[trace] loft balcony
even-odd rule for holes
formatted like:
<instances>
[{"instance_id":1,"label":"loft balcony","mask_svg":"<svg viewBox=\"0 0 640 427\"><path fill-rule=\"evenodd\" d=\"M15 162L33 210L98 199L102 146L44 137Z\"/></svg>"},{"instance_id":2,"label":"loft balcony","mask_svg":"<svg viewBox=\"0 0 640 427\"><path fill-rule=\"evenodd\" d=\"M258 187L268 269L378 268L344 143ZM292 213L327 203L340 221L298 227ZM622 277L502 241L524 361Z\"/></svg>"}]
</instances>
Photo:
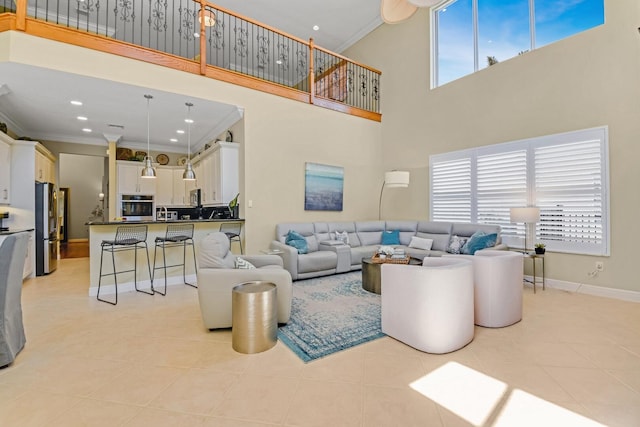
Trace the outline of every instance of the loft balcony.
<instances>
[{"instance_id":1,"label":"loft balcony","mask_svg":"<svg viewBox=\"0 0 640 427\"><path fill-rule=\"evenodd\" d=\"M202 0L148 0L142 1L120 0L0 0L0 31L22 31L31 35L135 59L219 80L376 121L380 121L380 71L314 45L313 38L308 41L300 39Z\"/></svg>"}]
</instances>

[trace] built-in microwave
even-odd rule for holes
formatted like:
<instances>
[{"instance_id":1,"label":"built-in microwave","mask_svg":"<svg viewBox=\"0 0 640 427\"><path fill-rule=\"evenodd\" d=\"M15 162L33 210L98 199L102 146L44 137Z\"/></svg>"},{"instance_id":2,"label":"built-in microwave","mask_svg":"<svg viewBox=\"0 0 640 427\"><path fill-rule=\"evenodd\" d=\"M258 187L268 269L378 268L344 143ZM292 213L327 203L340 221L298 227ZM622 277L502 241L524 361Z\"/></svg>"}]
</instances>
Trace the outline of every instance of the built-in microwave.
<instances>
[{"instance_id":1,"label":"built-in microwave","mask_svg":"<svg viewBox=\"0 0 640 427\"><path fill-rule=\"evenodd\" d=\"M194 207L202 207L201 189L195 189L190 191L190 205Z\"/></svg>"},{"instance_id":2,"label":"built-in microwave","mask_svg":"<svg viewBox=\"0 0 640 427\"><path fill-rule=\"evenodd\" d=\"M154 195L126 195L124 194L119 196L119 216L124 219L132 221L141 220L149 220L153 221L155 218Z\"/></svg>"}]
</instances>

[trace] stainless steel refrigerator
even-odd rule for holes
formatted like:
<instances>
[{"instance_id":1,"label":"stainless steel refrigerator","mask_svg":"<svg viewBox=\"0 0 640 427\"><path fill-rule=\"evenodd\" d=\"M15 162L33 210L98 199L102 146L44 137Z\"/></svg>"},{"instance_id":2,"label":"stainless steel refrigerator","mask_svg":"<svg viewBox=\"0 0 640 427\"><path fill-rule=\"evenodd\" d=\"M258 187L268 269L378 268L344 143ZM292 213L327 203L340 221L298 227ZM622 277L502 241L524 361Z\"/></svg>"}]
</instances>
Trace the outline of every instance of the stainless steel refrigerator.
<instances>
[{"instance_id":1,"label":"stainless steel refrigerator","mask_svg":"<svg viewBox=\"0 0 640 427\"><path fill-rule=\"evenodd\" d=\"M35 211L36 217L35 225L36 231L36 276L41 276L53 272L57 267L58 250L57 231L57 196L54 184L50 183L42 183L36 182L36 207Z\"/></svg>"}]
</instances>

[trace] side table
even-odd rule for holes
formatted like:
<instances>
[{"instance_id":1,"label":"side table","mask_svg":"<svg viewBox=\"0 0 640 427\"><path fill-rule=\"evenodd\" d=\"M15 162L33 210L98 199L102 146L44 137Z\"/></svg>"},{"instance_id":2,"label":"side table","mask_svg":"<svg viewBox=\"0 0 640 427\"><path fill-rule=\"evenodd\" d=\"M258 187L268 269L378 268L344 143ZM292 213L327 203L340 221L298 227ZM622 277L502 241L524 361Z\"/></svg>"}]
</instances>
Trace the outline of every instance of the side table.
<instances>
[{"instance_id":1,"label":"side table","mask_svg":"<svg viewBox=\"0 0 640 427\"><path fill-rule=\"evenodd\" d=\"M271 348L277 343L277 292L276 285L270 282L262 281L253 281L236 285L232 290L232 348L239 353L250 354L262 352Z\"/></svg>"},{"instance_id":2,"label":"side table","mask_svg":"<svg viewBox=\"0 0 640 427\"><path fill-rule=\"evenodd\" d=\"M531 259L533 268L533 279L532 281L534 293L536 293L536 285L538 281L536 273L536 261L540 259L541 269L541 275L542 289L546 291L545 276L545 263L544 254L538 254L534 252L524 252L523 255L525 259Z\"/></svg>"}]
</instances>

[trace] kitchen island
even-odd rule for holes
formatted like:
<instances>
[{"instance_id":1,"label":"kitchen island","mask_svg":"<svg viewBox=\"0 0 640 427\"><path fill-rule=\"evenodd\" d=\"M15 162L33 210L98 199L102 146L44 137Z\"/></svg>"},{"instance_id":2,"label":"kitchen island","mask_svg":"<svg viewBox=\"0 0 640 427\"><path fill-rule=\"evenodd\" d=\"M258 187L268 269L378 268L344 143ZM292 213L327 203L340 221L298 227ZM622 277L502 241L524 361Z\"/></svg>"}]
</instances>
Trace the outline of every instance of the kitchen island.
<instances>
[{"instance_id":1,"label":"kitchen island","mask_svg":"<svg viewBox=\"0 0 640 427\"><path fill-rule=\"evenodd\" d=\"M198 251L199 243L203 237L212 232L218 231L221 223L238 222L244 223L244 219L192 219L190 220L146 221L96 221L88 223L89 229L90 263L90 273L89 296L96 296L100 272L101 242L105 240L114 240L117 226L128 225L147 225L148 229L147 240L151 269L153 273L155 238L165 236L167 225L172 224L194 224L193 238L196 252ZM137 275L139 289L149 289L151 284L144 250L138 250ZM134 250L115 253L117 271L133 269L134 261ZM133 272L118 274L118 294L134 291ZM167 285L183 285L182 267L172 267L167 269ZM168 248L166 251L167 265L173 265L182 263L183 252L181 248ZM194 269L191 249L187 248L186 259L186 270L187 282L196 283L196 273ZM113 276L107 276L102 278L101 296L115 293L115 288ZM110 252L104 252L103 274L113 272ZM161 269L156 271L156 279L163 282L157 286L164 286L164 273ZM158 248L157 265L162 266L162 251Z\"/></svg>"}]
</instances>

